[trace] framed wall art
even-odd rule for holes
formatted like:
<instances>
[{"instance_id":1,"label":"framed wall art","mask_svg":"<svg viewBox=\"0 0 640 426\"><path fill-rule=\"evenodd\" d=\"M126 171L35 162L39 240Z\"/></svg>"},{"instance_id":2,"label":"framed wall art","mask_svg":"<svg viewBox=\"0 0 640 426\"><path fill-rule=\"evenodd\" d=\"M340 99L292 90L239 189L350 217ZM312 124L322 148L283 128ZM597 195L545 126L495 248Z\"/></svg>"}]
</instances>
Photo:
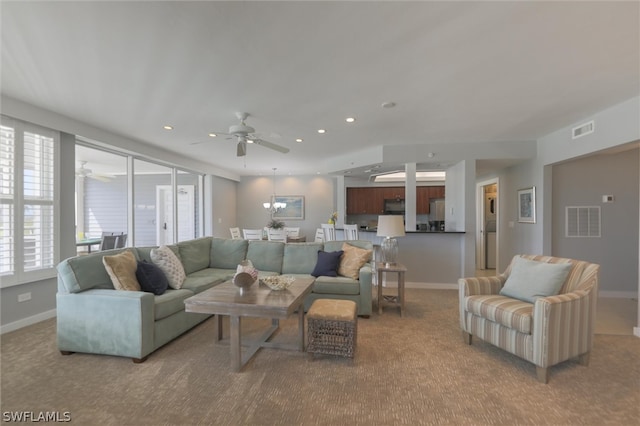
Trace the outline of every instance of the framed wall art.
<instances>
[{"instance_id":1,"label":"framed wall art","mask_svg":"<svg viewBox=\"0 0 640 426\"><path fill-rule=\"evenodd\" d=\"M536 219L535 214L536 210L535 199L535 187L531 187L518 190L518 222L525 223L536 223Z\"/></svg>"},{"instance_id":2,"label":"framed wall art","mask_svg":"<svg viewBox=\"0 0 640 426\"><path fill-rule=\"evenodd\" d=\"M286 207L272 213L272 218L282 220L304 220L304 196L276 196L278 195L272 197L272 203L277 202L286 203Z\"/></svg>"}]
</instances>

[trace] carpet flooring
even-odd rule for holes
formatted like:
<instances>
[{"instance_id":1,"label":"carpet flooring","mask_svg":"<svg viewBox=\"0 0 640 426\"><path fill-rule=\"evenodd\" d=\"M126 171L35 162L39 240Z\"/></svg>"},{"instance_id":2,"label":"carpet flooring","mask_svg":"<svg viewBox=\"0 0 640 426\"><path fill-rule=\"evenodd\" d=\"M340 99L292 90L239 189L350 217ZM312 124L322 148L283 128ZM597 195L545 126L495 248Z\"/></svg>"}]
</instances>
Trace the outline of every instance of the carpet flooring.
<instances>
[{"instance_id":1,"label":"carpet flooring","mask_svg":"<svg viewBox=\"0 0 640 426\"><path fill-rule=\"evenodd\" d=\"M404 425L427 424L492 425L633 425L640 421L640 339L630 336L597 334L590 364L587 368L571 360L551 368L549 385L537 382L533 365L475 338L472 346L463 344L458 325L457 291L407 289L406 315L402 319L394 307L367 319L359 318L357 347L355 360L274 349L261 349L240 374L230 372L228 345L213 343L214 321L210 319L155 352L142 365L125 358L84 354L60 355L55 344L55 318L1 336L1 409L4 423L8 415L17 412L43 413L54 412L69 416L73 425ZM275 339L282 342L295 342L297 321L295 317L281 322L282 329ZM243 319L243 330L250 336L268 325L269 320Z\"/></svg>"}]
</instances>

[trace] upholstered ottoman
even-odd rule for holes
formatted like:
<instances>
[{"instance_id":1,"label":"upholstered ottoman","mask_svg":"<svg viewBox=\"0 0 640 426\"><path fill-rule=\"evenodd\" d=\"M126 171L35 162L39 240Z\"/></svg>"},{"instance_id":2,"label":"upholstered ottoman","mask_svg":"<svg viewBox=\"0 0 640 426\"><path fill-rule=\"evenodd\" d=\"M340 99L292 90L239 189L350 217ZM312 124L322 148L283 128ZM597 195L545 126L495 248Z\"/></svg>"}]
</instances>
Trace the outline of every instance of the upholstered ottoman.
<instances>
[{"instance_id":1,"label":"upholstered ottoman","mask_svg":"<svg viewBox=\"0 0 640 426\"><path fill-rule=\"evenodd\" d=\"M349 300L327 299L317 299L313 303L307 313L308 331L308 340L307 351L312 354L317 353L343 356L353 358L357 339L357 306L355 302Z\"/></svg>"}]
</instances>

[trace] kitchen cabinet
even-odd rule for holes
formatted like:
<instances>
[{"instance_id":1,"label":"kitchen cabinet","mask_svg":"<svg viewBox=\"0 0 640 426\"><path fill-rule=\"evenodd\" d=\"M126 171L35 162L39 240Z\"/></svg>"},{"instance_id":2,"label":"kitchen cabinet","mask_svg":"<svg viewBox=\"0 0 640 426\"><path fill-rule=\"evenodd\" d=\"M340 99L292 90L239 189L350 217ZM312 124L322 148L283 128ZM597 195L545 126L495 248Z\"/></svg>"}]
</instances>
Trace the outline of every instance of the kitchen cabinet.
<instances>
[{"instance_id":1,"label":"kitchen cabinet","mask_svg":"<svg viewBox=\"0 0 640 426\"><path fill-rule=\"evenodd\" d=\"M383 188L374 188L367 187L363 188L347 188L347 214L382 214L384 206L384 197Z\"/></svg>"},{"instance_id":2,"label":"kitchen cabinet","mask_svg":"<svg viewBox=\"0 0 640 426\"><path fill-rule=\"evenodd\" d=\"M416 189L416 214L430 214L430 201L434 199L441 199L445 198L445 186L418 186Z\"/></svg>"},{"instance_id":3,"label":"kitchen cabinet","mask_svg":"<svg viewBox=\"0 0 640 426\"><path fill-rule=\"evenodd\" d=\"M375 188L377 189L381 189L383 193L383 200L386 199L405 199L405 188L403 187L385 187L381 188Z\"/></svg>"}]
</instances>

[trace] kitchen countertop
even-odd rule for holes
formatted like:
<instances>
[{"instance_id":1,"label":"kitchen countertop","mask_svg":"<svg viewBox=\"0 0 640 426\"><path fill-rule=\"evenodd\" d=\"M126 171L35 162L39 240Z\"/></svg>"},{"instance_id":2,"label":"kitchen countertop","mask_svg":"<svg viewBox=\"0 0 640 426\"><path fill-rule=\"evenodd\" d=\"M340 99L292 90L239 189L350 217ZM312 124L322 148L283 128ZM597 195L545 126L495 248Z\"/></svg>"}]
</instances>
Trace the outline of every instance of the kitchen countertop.
<instances>
[{"instance_id":1,"label":"kitchen countertop","mask_svg":"<svg viewBox=\"0 0 640 426\"><path fill-rule=\"evenodd\" d=\"M405 231L407 235L408 234L463 234L467 232L463 231L434 231L422 230L418 230L416 231ZM360 229L359 232L377 233L377 229ZM335 228L338 230L343 230L340 228Z\"/></svg>"}]
</instances>

